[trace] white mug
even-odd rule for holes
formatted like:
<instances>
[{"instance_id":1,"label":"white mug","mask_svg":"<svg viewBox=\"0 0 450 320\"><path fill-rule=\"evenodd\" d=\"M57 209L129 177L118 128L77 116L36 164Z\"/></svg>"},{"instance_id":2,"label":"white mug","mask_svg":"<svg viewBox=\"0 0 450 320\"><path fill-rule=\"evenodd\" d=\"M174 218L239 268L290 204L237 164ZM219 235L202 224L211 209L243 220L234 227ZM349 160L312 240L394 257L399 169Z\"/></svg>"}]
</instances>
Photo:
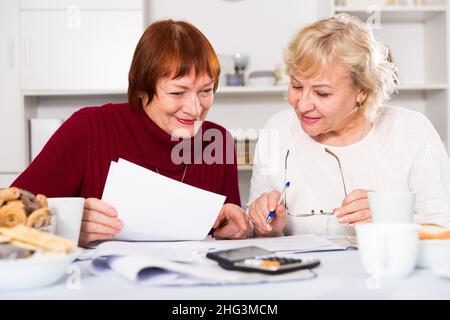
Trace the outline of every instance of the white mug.
<instances>
[{"instance_id":1,"label":"white mug","mask_svg":"<svg viewBox=\"0 0 450 320\"><path fill-rule=\"evenodd\" d=\"M385 192L369 191L368 196L369 205L372 215L372 221L378 223L410 223L413 221L413 217L415 204L415 192Z\"/></svg>"},{"instance_id":2,"label":"white mug","mask_svg":"<svg viewBox=\"0 0 450 320\"><path fill-rule=\"evenodd\" d=\"M56 234L73 241L78 244L83 213L84 203L85 199L80 197L62 197L60 198L48 198L48 205L51 211L55 214L56 218Z\"/></svg>"},{"instance_id":3,"label":"white mug","mask_svg":"<svg viewBox=\"0 0 450 320\"><path fill-rule=\"evenodd\" d=\"M362 262L365 269L368 274L374 276L384 276L401 277L408 276L414 269L416 265L418 256L419 236L419 229L418 225L410 223L364 223L356 225L356 231L359 251Z\"/></svg>"}]
</instances>

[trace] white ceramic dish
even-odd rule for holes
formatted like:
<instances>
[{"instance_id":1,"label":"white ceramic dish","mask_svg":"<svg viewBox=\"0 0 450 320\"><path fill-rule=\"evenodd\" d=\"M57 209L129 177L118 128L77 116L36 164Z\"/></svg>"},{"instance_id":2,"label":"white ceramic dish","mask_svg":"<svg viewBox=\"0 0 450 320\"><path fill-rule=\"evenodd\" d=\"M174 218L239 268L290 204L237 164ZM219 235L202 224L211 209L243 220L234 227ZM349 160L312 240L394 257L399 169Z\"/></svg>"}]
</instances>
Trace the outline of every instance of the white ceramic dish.
<instances>
[{"instance_id":1,"label":"white ceramic dish","mask_svg":"<svg viewBox=\"0 0 450 320\"><path fill-rule=\"evenodd\" d=\"M423 268L434 268L443 265L450 265L450 239L448 240L423 240L419 241L419 255L417 263L417 266Z\"/></svg>"},{"instance_id":2,"label":"white ceramic dish","mask_svg":"<svg viewBox=\"0 0 450 320\"><path fill-rule=\"evenodd\" d=\"M81 249L77 248L75 251L67 255L61 256L54 255L50 256L38 256L24 259L8 260L0 260L0 290L7 291L29 289L47 286L52 284L59 280L67 271L68 266L81 254Z\"/></svg>"}]
</instances>

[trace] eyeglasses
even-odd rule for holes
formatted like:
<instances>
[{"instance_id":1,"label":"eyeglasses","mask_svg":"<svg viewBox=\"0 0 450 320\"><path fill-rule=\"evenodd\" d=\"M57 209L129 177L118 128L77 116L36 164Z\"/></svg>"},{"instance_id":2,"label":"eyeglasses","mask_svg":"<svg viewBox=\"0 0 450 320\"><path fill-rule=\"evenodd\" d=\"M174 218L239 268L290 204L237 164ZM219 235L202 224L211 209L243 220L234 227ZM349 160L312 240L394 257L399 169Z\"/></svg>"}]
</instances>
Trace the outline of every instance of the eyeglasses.
<instances>
[{"instance_id":1,"label":"eyeglasses","mask_svg":"<svg viewBox=\"0 0 450 320\"><path fill-rule=\"evenodd\" d=\"M332 151L325 147L325 152L326 152L332 156L337 160L341 177L343 185L343 186L345 197L347 197L347 192L344 178L340 161L336 154L335 155Z\"/></svg>"},{"instance_id":2,"label":"eyeglasses","mask_svg":"<svg viewBox=\"0 0 450 320\"><path fill-rule=\"evenodd\" d=\"M326 215L331 216L335 214L333 212L329 212L322 210L322 209L318 211L312 210L308 213L293 213L288 211L287 201L286 196L286 192L285 190L284 197L284 201L287 214L291 216L300 217L307 217L321 215ZM337 160L340 173L342 181L345 197L347 197L347 191L344 178L340 161L336 154L335 155L332 151L325 147L324 151L332 156ZM288 149L285 158L285 166L284 181L286 184L287 178L287 162L289 153Z\"/></svg>"},{"instance_id":3,"label":"eyeglasses","mask_svg":"<svg viewBox=\"0 0 450 320\"><path fill-rule=\"evenodd\" d=\"M329 236L329 228L330 224L329 223L332 216L334 216L334 212L329 212L322 210L322 209L318 211L312 210L308 213L295 213L289 212L287 203L286 194L286 190L284 194L285 206L287 215L294 217L303 217L320 216L324 216L327 218L325 219L324 234L325 236ZM342 169L341 163L338 157L332 151L325 147L325 152L330 155L336 159L340 173L344 192L346 198L347 196L347 191ZM285 166L284 181L286 184L287 178L287 170L289 150L288 150L285 157ZM347 237L347 239L349 242L351 237Z\"/></svg>"}]
</instances>

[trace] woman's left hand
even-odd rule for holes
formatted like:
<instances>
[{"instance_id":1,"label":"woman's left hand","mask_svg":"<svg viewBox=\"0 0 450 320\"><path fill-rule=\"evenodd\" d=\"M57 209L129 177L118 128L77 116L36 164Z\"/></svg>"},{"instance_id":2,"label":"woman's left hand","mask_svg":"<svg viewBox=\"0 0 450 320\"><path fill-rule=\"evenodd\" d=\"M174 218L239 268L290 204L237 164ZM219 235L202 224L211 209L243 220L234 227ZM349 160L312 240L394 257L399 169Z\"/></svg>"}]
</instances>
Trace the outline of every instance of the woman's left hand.
<instances>
[{"instance_id":1,"label":"woman's left hand","mask_svg":"<svg viewBox=\"0 0 450 320\"><path fill-rule=\"evenodd\" d=\"M349 194L344 199L340 208L336 208L332 211L337 218L339 223L343 224L347 224L351 226L357 223L372 222L372 215L370 210L369 205L367 194L369 190L360 189L356 189Z\"/></svg>"},{"instance_id":2,"label":"woman's left hand","mask_svg":"<svg viewBox=\"0 0 450 320\"><path fill-rule=\"evenodd\" d=\"M234 204L228 203L223 206L221 211L213 226L215 230L213 236L220 239L242 239L247 238L249 234L250 226L249 220L247 216L242 208Z\"/></svg>"}]
</instances>

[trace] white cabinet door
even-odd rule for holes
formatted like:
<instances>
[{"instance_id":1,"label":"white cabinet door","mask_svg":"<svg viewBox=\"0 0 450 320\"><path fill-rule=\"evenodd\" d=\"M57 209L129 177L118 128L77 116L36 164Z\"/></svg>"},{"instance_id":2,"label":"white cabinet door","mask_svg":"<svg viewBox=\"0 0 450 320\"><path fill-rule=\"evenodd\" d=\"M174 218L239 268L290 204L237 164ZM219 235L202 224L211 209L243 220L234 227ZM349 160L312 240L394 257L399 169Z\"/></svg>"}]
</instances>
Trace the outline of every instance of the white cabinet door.
<instances>
[{"instance_id":1,"label":"white cabinet door","mask_svg":"<svg viewBox=\"0 0 450 320\"><path fill-rule=\"evenodd\" d=\"M43 90L47 91L62 90L126 90L128 83L128 72L134 50L143 30L143 9L112 10L108 9L81 9L75 6L70 6L65 10L23 10L20 17L23 46L22 54L22 90Z\"/></svg>"},{"instance_id":2,"label":"white cabinet door","mask_svg":"<svg viewBox=\"0 0 450 320\"><path fill-rule=\"evenodd\" d=\"M1 0L0 3L0 172L5 173L12 173L22 171L24 164L24 153L25 148L23 136L24 136L24 119L20 91L20 73L19 50L19 17L20 13L19 8L19 2L16 0Z\"/></svg>"}]
</instances>

